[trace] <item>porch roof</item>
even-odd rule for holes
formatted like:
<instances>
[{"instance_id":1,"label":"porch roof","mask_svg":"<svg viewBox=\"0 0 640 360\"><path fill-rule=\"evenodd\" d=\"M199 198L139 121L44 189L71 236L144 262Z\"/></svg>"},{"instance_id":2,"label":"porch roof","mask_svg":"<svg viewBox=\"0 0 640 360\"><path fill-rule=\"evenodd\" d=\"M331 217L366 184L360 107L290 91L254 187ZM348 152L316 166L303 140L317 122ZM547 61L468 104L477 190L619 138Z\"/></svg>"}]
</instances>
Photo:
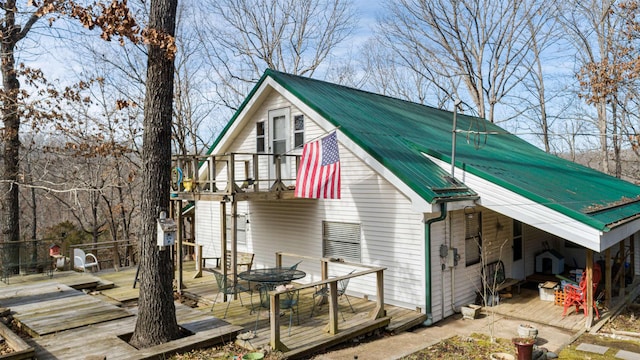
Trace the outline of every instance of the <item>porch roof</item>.
<instances>
[{"instance_id":1,"label":"porch roof","mask_svg":"<svg viewBox=\"0 0 640 360\"><path fill-rule=\"evenodd\" d=\"M393 173L429 203L467 199L478 194L464 183L464 179L452 180L447 170L426 158L423 153L446 162L451 162L453 113L423 105L326 82L270 70L266 70L263 76L211 148L215 148L240 113L248 106L265 79L272 79L325 119ZM457 114L457 129L467 129L457 132L456 167L491 182L600 231L604 232L640 217L640 187L631 183L547 153L492 123L480 118Z\"/></svg>"}]
</instances>

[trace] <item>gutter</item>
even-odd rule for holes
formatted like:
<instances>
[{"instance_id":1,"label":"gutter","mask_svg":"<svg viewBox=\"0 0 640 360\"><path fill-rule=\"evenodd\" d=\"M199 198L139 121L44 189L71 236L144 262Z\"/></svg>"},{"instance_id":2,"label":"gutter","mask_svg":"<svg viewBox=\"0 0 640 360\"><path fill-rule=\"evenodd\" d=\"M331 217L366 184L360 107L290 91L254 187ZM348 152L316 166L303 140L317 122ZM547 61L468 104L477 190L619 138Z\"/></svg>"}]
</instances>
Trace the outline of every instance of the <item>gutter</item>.
<instances>
[{"instance_id":1,"label":"gutter","mask_svg":"<svg viewBox=\"0 0 640 360\"><path fill-rule=\"evenodd\" d=\"M425 310L427 315L427 319L423 323L424 326L431 326L433 323L431 292L432 288L431 283L431 262L430 258L431 248L431 224L445 219L447 214L447 209L446 202L440 202L440 214L437 218L428 219L425 223L425 248L424 252L425 260Z\"/></svg>"}]
</instances>

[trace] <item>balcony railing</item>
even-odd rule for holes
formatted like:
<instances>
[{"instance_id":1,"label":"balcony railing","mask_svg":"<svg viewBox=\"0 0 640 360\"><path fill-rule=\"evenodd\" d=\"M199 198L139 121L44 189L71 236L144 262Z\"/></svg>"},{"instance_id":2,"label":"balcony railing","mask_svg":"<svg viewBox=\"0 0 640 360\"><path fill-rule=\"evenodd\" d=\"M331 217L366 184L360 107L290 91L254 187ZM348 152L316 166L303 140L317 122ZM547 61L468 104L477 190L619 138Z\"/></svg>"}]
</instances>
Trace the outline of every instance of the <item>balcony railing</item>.
<instances>
[{"instance_id":1,"label":"balcony railing","mask_svg":"<svg viewBox=\"0 0 640 360\"><path fill-rule=\"evenodd\" d=\"M172 184L174 193L195 193L202 194L207 193L228 195L247 192L278 191L294 190L295 178L300 160L300 155L253 153L229 153L221 155L182 155L174 156L172 160L173 174Z\"/></svg>"}]
</instances>

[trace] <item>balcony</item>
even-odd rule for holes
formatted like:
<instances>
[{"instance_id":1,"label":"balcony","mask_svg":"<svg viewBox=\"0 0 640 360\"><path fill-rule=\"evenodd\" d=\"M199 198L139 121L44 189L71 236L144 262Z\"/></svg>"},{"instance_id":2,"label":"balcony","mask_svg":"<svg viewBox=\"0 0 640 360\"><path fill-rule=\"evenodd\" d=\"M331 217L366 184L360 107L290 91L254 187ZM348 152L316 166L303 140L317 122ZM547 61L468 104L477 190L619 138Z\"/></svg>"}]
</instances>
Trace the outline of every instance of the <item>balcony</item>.
<instances>
[{"instance_id":1,"label":"balcony","mask_svg":"<svg viewBox=\"0 0 640 360\"><path fill-rule=\"evenodd\" d=\"M301 155L241 153L228 153L221 155L180 155L172 157L172 199L188 201L200 200L219 201L229 201L232 196L236 200L260 199L261 200L293 198L293 191L295 187L295 179Z\"/></svg>"}]
</instances>

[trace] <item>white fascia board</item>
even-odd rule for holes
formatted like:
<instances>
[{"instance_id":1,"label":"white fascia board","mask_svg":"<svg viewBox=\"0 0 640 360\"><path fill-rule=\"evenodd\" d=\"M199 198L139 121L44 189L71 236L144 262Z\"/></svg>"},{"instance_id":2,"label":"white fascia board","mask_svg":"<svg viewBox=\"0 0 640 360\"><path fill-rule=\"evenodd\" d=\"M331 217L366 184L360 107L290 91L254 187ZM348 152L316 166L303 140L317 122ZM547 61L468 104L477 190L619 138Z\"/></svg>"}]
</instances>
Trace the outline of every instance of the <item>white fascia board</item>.
<instances>
[{"instance_id":1,"label":"white fascia board","mask_svg":"<svg viewBox=\"0 0 640 360\"><path fill-rule=\"evenodd\" d=\"M600 252L604 249L602 241L603 233L599 230L589 226L505 188L456 167L457 177L466 185L479 194L480 198L477 203L482 206L517 220L595 251ZM445 170L450 168L450 164L426 154L423 155Z\"/></svg>"},{"instance_id":2,"label":"white fascia board","mask_svg":"<svg viewBox=\"0 0 640 360\"><path fill-rule=\"evenodd\" d=\"M602 250L606 249L618 243L622 240L627 238L632 235L636 234L640 229L640 219L636 219L627 223L617 226L602 235L601 246Z\"/></svg>"},{"instance_id":3,"label":"white fascia board","mask_svg":"<svg viewBox=\"0 0 640 360\"><path fill-rule=\"evenodd\" d=\"M229 147L236 137L236 133L242 130L246 118L252 114L256 109L255 107L257 103L261 103L264 98L271 92L267 90L273 87L273 83L276 83L269 77L267 77L246 104L237 116L234 121L218 143L211 153L214 154L219 154L223 149L227 149Z\"/></svg>"},{"instance_id":4,"label":"white fascia board","mask_svg":"<svg viewBox=\"0 0 640 360\"><path fill-rule=\"evenodd\" d=\"M439 205L430 203L420 196L390 171L344 134L330 122L313 109L272 79L268 78L268 84L304 113L311 117L324 131L329 132L336 130L342 134L338 139L340 143L357 157L388 181L402 193L411 200L412 210L421 213L438 213L440 209Z\"/></svg>"}]
</instances>

